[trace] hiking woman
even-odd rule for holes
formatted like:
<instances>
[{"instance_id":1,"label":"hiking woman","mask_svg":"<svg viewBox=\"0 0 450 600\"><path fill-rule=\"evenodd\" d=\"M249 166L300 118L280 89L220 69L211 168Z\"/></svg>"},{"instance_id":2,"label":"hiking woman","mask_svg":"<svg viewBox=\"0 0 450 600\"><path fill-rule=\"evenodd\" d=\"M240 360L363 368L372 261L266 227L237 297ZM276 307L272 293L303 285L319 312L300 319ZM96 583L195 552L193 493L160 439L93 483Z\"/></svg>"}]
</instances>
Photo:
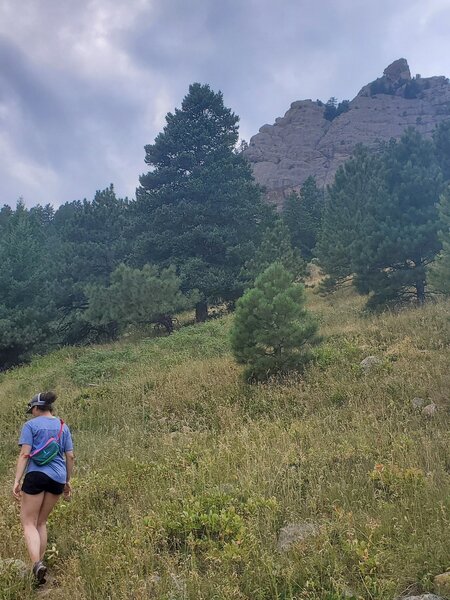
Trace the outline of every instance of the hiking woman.
<instances>
[{"instance_id":1,"label":"hiking woman","mask_svg":"<svg viewBox=\"0 0 450 600\"><path fill-rule=\"evenodd\" d=\"M72 439L69 429L62 420L53 416L53 404L57 396L52 391L35 395L29 403L26 412L33 416L22 428L19 443L21 449L17 464L13 493L14 497L21 502L21 521L30 558L33 564L33 573L39 584L44 583L47 569L43 562L47 544L47 518L63 493L68 500L71 493L70 481L74 460ZM25 472L24 483L20 483Z\"/></svg>"}]
</instances>

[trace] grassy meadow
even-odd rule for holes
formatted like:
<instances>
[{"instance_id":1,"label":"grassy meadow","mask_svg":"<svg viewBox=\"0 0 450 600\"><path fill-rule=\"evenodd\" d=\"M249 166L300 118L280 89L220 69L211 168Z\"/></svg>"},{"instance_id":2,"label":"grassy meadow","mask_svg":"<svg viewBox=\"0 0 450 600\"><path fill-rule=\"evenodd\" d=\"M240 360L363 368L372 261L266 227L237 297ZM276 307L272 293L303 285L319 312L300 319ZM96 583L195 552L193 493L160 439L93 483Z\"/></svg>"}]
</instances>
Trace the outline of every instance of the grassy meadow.
<instances>
[{"instance_id":1,"label":"grassy meadow","mask_svg":"<svg viewBox=\"0 0 450 600\"><path fill-rule=\"evenodd\" d=\"M324 341L304 376L257 386L245 385L229 350L228 334L233 316L215 319L203 325L184 327L169 337L124 340L115 344L84 348L66 348L0 375L1 418L0 423L0 558L28 560L16 506L11 494L19 433L27 401L36 391L52 389L58 393L57 411L72 429L77 457L71 502L60 502L50 517L48 562L52 576L42 590L34 590L29 579L20 577L11 566L0 574L0 599L7 600L46 598L60 600L305 599L393 599L403 592L433 591L433 577L450 568L450 454L449 449L450 303L443 302L394 314L366 317L362 313L363 300L346 290L325 299L308 290L309 308L317 314ZM281 553L276 546L280 529L287 523L314 523L317 532ZM436 416L429 418L410 405L415 396L438 405ZM376 355L382 362L366 374L358 363L368 355Z\"/></svg>"}]
</instances>

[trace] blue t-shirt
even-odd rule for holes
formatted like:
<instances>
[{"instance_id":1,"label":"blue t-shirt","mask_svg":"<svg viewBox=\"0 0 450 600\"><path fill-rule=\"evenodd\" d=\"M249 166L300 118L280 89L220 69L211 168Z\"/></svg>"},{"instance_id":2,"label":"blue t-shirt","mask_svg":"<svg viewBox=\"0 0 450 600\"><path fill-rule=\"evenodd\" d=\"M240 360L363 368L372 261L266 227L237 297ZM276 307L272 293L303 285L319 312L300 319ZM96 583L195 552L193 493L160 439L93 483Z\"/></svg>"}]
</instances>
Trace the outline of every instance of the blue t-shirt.
<instances>
[{"instance_id":1,"label":"blue t-shirt","mask_svg":"<svg viewBox=\"0 0 450 600\"><path fill-rule=\"evenodd\" d=\"M52 437L57 438L61 425L60 419L55 417L38 416L28 421L23 426L19 441L19 445L28 444L31 446L31 452L41 447ZM74 450L71 435L68 426L64 424L61 436L59 440L59 451L57 456L49 463L45 465L37 465L34 461L30 459L26 469L26 473L36 471L44 473L54 480L60 483L65 483L67 474L65 461L63 453Z\"/></svg>"}]
</instances>

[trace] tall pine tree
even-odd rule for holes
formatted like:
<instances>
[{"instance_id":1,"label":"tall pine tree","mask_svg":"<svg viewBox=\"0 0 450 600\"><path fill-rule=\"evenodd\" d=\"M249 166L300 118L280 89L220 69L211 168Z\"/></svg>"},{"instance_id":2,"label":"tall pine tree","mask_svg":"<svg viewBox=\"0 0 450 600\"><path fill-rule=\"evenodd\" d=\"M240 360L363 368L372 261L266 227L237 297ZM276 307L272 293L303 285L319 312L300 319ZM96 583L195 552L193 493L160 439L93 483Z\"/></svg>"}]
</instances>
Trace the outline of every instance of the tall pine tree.
<instances>
[{"instance_id":1,"label":"tall pine tree","mask_svg":"<svg viewBox=\"0 0 450 600\"><path fill-rule=\"evenodd\" d=\"M96 341L97 334L103 339L109 333L102 328L92 329L81 315L87 307L86 286L96 284L107 284L111 273L126 257L129 252L129 243L125 238L125 230L129 221L128 200L117 197L112 184L104 190L97 191L92 201L76 201L62 205L55 213L52 226L54 266L55 278L58 282L54 296L60 315L60 335L62 343L78 343L84 341Z\"/></svg>"},{"instance_id":2,"label":"tall pine tree","mask_svg":"<svg viewBox=\"0 0 450 600\"><path fill-rule=\"evenodd\" d=\"M286 200L283 207L283 219L290 232L292 244L294 247L299 249L303 257L306 261L310 261L315 255L315 248L317 244L319 233L321 229L322 216L324 207L324 191L318 188L314 177L311 176L306 179L301 188L299 193L292 193Z\"/></svg>"},{"instance_id":3,"label":"tall pine tree","mask_svg":"<svg viewBox=\"0 0 450 600\"><path fill-rule=\"evenodd\" d=\"M338 170L326 204L322 232L319 244L319 255L322 265L331 278L338 281L353 274L353 282L361 293L372 294L367 305L372 308L402 303L413 298L421 305L425 300L427 267L441 247L437 234L439 221L436 206L442 186L441 171L437 163L433 143L412 129L406 131L400 140L391 140L379 154L371 154L365 149L358 149L354 158Z\"/></svg>"},{"instance_id":4,"label":"tall pine tree","mask_svg":"<svg viewBox=\"0 0 450 600\"><path fill-rule=\"evenodd\" d=\"M317 246L317 252L321 267L327 275L327 283L331 288L340 284L353 274L354 270L353 259L356 251L353 247L358 241L362 221L366 216L366 206L370 197L376 194L381 185L379 174L381 167L379 158L370 153L368 149L362 146L357 146L351 159L337 170L334 182L328 190L325 202L322 225Z\"/></svg>"},{"instance_id":5,"label":"tall pine tree","mask_svg":"<svg viewBox=\"0 0 450 600\"><path fill-rule=\"evenodd\" d=\"M15 211L4 211L3 215L8 214L8 218L3 221L0 242L0 370L5 369L28 359L32 353L48 349L46 343L51 334L51 321L55 317L50 271L48 230L44 220L40 218L45 209L38 207L30 212L20 200Z\"/></svg>"},{"instance_id":6,"label":"tall pine tree","mask_svg":"<svg viewBox=\"0 0 450 600\"><path fill-rule=\"evenodd\" d=\"M440 223L439 238L442 244L442 249L436 258L435 262L431 264L430 281L434 290L445 295L450 295L450 186L449 184L441 197L439 205Z\"/></svg>"},{"instance_id":7,"label":"tall pine tree","mask_svg":"<svg viewBox=\"0 0 450 600\"><path fill-rule=\"evenodd\" d=\"M197 321L206 319L208 303L235 299L243 292L239 276L242 266L251 256L271 212L262 199L260 188L254 182L249 164L235 149L238 138L238 117L224 106L222 93L216 93L207 85L193 83L179 110L166 115L166 125L153 144L146 146L146 162L152 169L140 178L140 186L137 190L134 262L139 266L148 263L156 263L162 266L175 265L181 277L183 291L198 289L201 298L196 306Z\"/></svg>"},{"instance_id":8,"label":"tall pine tree","mask_svg":"<svg viewBox=\"0 0 450 600\"><path fill-rule=\"evenodd\" d=\"M367 199L364 214L357 231L357 239L352 248L352 263L357 285L362 291L373 293L368 305L374 307L381 305L402 303L414 298L421 305L425 300L427 283L426 278L427 267L441 247L438 237L439 220L436 207L442 187L441 173L436 161L432 142L423 138L417 131L410 129L398 141L392 140L385 149L382 155L381 179L382 183Z\"/></svg>"},{"instance_id":9,"label":"tall pine tree","mask_svg":"<svg viewBox=\"0 0 450 600\"><path fill-rule=\"evenodd\" d=\"M444 181L450 183L450 120L448 120L443 122L437 127L433 133L433 139L436 157L438 163L441 169Z\"/></svg>"},{"instance_id":10,"label":"tall pine tree","mask_svg":"<svg viewBox=\"0 0 450 600\"><path fill-rule=\"evenodd\" d=\"M253 258L246 263L241 274L246 287L252 286L256 278L267 268L273 263L278 262L294 276L295 281L298 281L306 276L306 265L299 252L291 243L289 231L283 220L279 218L275 221L274 225L265 230L260 246L257 249Z\"/></svg>"}]
</instances>

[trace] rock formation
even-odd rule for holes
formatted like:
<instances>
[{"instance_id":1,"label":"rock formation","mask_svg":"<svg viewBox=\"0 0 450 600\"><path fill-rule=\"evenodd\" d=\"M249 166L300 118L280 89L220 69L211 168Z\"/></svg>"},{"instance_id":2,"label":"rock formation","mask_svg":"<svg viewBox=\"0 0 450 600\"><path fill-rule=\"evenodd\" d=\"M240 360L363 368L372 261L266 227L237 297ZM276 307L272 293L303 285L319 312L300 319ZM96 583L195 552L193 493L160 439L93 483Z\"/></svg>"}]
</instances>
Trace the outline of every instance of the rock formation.
<instances>
[{"instance_id":1,"label":"rock formation","mask_svg":"<svg viewBox=\"0 0 450 600\"><path fill-rule=\"evenodd\" d=\"M251 138L249 146L244 152L251 163L256 181L266 187L269 199L279 204L290 191L299 189L304 180L311 175L315 176L318 184L322 186L331 183L338 167L350 157L356 144L361 143L374 148L379 142L399 137L408 126L414 127L421 133L429 137L437 124L450 118L450 82L445 76L423 78L418 74L412 79L407 61L400 58L387 67L381 77L363 87L357 95L340 114L331 120L325 117L327 106L319 101L305 100L293 102L283 118L276 118L274 125L263 125L257 134Z\"/></svg>"}]
</instances>

